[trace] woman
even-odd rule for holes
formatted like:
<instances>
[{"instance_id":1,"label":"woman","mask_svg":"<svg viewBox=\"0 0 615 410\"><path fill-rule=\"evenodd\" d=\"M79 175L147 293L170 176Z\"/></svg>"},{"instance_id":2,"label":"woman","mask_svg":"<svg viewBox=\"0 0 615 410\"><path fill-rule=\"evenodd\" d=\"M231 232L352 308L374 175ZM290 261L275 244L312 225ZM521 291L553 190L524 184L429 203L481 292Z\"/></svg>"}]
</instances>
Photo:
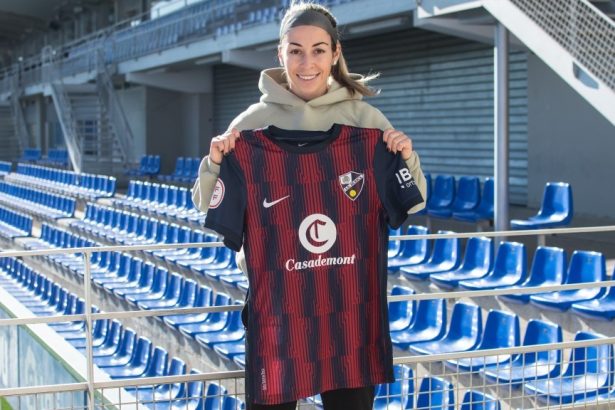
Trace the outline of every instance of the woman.
<instances>
[{"instance_id":1,"label":"woman","mask_svg":"<svg viewBox=\"0 0 615 410\"><path fill-rule=\"evenodd\" d=\"M370 96L375 94L366 83L375 76L365 78L349 73L342 52L336 21L327 9L319 5L299 3L292 6L286 13L281 23L278 56L281 68L263 70L258 86L263 94L259 103L254 104L232 121L227 132L213 139L210 146L210 154L201 163L198 178L193 188L193 202L201 210L207 213L220 172L220 165L226 156L233 152L242 130L259 129L270 125L289 130L323 131L331 129L334 124L343 124L364 128L375 128L383 130L382 137L388 151L400 154L421 194L425 197L425 179L420 167L418 155L413 151L412 142L403 132L395 130L381 112L360 99L364 96ZM371 409L373 400L373 384L392 381L390 370L387 374L365 381L349 383L347 387L337 388L321 392L325 409ZM285 403L264 396L248 397L248 409L295 409L297 397ZM260 378L262 383L266 383L264 374L246 374L247 378ZM423 202L409 209L408 213L415 212L425 207ZM247 271L240 255L238 262L243 271ZM392 363L392 356L388 350L387 364Z\"/></svg>"}]
</instances>

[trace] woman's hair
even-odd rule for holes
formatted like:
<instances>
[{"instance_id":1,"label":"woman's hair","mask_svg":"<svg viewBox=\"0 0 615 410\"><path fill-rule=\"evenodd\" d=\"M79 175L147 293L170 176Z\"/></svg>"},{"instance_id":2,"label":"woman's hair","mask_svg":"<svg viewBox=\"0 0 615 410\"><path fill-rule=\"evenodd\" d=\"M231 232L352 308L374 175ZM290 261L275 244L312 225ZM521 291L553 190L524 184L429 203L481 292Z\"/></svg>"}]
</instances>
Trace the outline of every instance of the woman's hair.
<instances>
[{"instance_id":1,"label":"woman's hair","mask_svg":"<svg viewBox=\"0 0 615 410\"><path fill-rule=\"evenodd\" d=\"M368 86L368 82L378 77L379 73L372 74L358 78L351 78L344 56L341 51L337 63L332 67L331 74L335 80L350 91L353 95L357 92L364 96L372 96L376 95L380 92ZM332 45L332 51L335 52L338 44L339 34L336 20L327 8L319 4L302 1L298 1L292 3L286 12L281 22L280 40L281 42L287 30L284 30L290 21L295 19L297 15L306 11L315 11L320 13L326 17L331 25L336 36L331 35Z\"/></svg>"}]
</instances>

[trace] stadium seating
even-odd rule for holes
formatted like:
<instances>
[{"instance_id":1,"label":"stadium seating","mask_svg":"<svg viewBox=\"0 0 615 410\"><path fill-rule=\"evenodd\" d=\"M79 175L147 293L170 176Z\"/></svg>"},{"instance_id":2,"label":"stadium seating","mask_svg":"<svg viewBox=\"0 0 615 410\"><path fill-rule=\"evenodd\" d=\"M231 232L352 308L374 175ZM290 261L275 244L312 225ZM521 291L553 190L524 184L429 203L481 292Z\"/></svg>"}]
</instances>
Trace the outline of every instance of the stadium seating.
<instances>
[{"instance_id":1,"label":"stadium seating","mask_svg":"<svg viewBox=\"0 0 615 410\"><path fill-rule=\"evenodd\" d=\"M453 385L449 382L439 377L424 377L421 383L418 391L416 405L413 409L417 410L454 410L455 406Z\"/></svg>"},{"instance_id":2,"label":"stadium seating","mask_svg":"<svg viewBox=\"0 0 615 410\"><path fill-rule=\"evenodd\" d=\"M455 196L455 177L448 175L438 175L435 179L429 199L426 205L428 215L433 216L438 216L442 213L446 213L450 212Z\"/></svg>"},{"instance_id":3,"label":"stadium seating","mask_svg":"<svg viewBox=\"0 0 615 410\"><path fill-rule=\"evenodd\" d=\"M12 163L7 161L0 161L0 176L2 176L6 175L10 173L12 168Z\"/></svg>"},{"instance_id":4,"label":"stadium seating","mask_svg":"<svg viewBox=\"0 0 615 410\"><path fill-rule=\"evenodd\" d=\"M21 162L36 162L40 160L41 158L41 150L37 148L25 148L21 157L19 160Z\"/></svg>"},{"instance_id":5,"label":"stadium seating","mask_svg":"<svg viewBox=\"0 0 615 410\"><path fill-rule=\"evenodd\" d=\"M487 317L481 341L474 351L513 347L518 346L520 341L520 328L519 317L515 314L497 310L490 310ZM480 370L485 367L497 367L511 360L511 355L500 354L496 356L489 356L469 358L451 359L446 361L447 365L457 370L470 371L474 372Z\"/></svg>"},{"instance_id":6,"label":"stadium seating","mask_svg":"<svg viewBox=\"0 0 615 410\"><path fill-rule=\"evenodd\" d=\"M373 406L373 410L387 410L412 408L414 401L414 378L412 368L402 365L394 366L395 383L383 384L377 386Z\"/></svg>"},{"instance_id":7,"label":"stadium seating","mask_svg":"<svg viewBox=\"0 0 615 410\"><path fill-rule=\"evenodd\" d=\"M477 391L467 391L464 396L461 407L461 410L500 410L501 406L500 401L491 396Z\"/></svg>"},{"instance_id":8,"label":"stadium seating","mask_svg":"<svg viewBox=\"0 0 615 410\"><path fill-rule=\"evenodd\" d=\"M0 206L0 237L10 240L12 240L17 237L30 236L32 231L32 218L24 214L17 212L15 212L8 208Z\"/></svg>"},{"instance_id":9,"label":"stadium seating","mask_svg":"<svg viewBox=\"0 0 615 410\"><path fill-rule=\"evenodd\" d=\"M132 177L153 177L159 174L160 170L161 160L159 155L143 155L139 162L139 166L135 168L130 169L125 172L126 175Z\"/></svg>"},{"instance_id":10,"label":"stadium seating","mask_svg":"<svg viewBox=\"0 0 615 410\"><path fill-rule=\"evenodd\" d=\"M492 221L494 217L494 194L495 196L494 182L493 178L486 178L483 184L482 193L480 197L480 201L477 207L473 209L460 211L453 211L453 218L459 220L471 222Z\"/></svg>"},{"instance_id":11,"label":"stadium seating","mask_svg":"<svg viewBox=\"0 0 615 410\"><path fill-rule=\"evenodd\" d=\"M560 349L553 350L532 352L516 355L513 360L508 363L501 364L496 367L488 367L481 370L481 374L486 377L489 381L497 381L498 384L510 384L516 387L526 382L547 378L553 378L559 375L562 361L562 353ZM563 341L562 330L559 325L549 322L533 319L528 322L524 337L523 346L557 343Z\"/></svg>"},{"instance_id":12,"label":"stadium seating","mask_svg":"<svg viewBox=\"0 0 615 410\"><path fill-rule=\"evenodd\" d=\"M428 278L431 274L451 270L456 268L460 262L459 251L459 242L458 238L441 238L434 241L433 251L429 259L424 263L408 266L402 266L399 271L402 275L411 280L420 280ZM438 234L451 234L454 232L446 231L438 231Z\"/></svg>"},{"instance_id":13,"label":"stadium seating","mask_svg":"<svg viewBox=\"0 0 615 410\"><path fill-rule=\"evenodd\" d=\"M401 349L407 349L411 344L424 341L430 341L442 337L446 330L447 317L446 308L446 301L443 299L431 299L427 300L420 300L417 305L416 313L409 327L399 331L394 331L390 333L392 344Z\"/></svg>"},{"instance_id":14,"label":"stadium seating","mask_svg":"<svg viewBox=\"0 0 615 410\"><path fill-rule=\"evenodd\" d=\"M0 203L7 203L18 204L19 208L25 212L31 214L44 218L55 219L71 217L74 215L76 203L74 199L52 194L42 191L33 189L25 188L21 186L5 182L0 182Z\"/></svg>"},{"instance_id":15,"label":"stadium seating","mask_svg":"<svg viewBox=\"0 0 615 410\"><path fill-rule=\"evenodd\" d=\"M388 303L389 319L389 331L397 331L405 329L409 326L413 318L415 307L415 303L412 301L405 300L407 301L391 302ZM409 295L414 293L414 290L406 287L396 285L392 287L391 296L404 295Z\"/></svg>"},{"instance_id":16,"label":"stadium seating","mask_svg":"<svg viewBox=\"0 0 615 410\"><path fill-rule=\"evenodd\" d=\"M517 286L521 288L557 285L561 285L564 280L566 272L566 256L564 250L560 248L548 247L538 247L535 253L529 275L527 279ZM522 303L528 303L530 299L531 294L509 294L498 296L504 300Z\"/></svg>"},{"instance_id":17,"label":"stadium seating","mask_svg":"<svg viewBox=\"0 0 615 410\"><path fill-rule=\"evenodd\" d=\"M408 266L421 264L425 262L429 255L429 242L425 239L418 239L416 240L409 240L401 241L399 252L394 256L388 258L388 269L392 272L403 266ZM422 226L410 225L407 230L406 235L424 235L428 234L428 229Z\"/></svg>"},{"instance_id":18,"label":"stadium seating","mask_svg":"<svg viewBox=\"0 0 615 410\"><path fill-rule=\"evenodd\" d=\"M574 251L571 257L565 281L566 284L583 283L596 283L606 280L606 270L604 257L601 253L586 251ZM541 294L537 294L530 296L530 302L538 306L543 309L563 311L569 309L571 304L599 298L607 292L605 288L595 287L597 288L590 288L553 292Z\"/></svg>"},{"instance_id":19,"label":"stadium seating","mask_svg":"<svg viewBox=\"0 0 615 410\"><path fill-rule=\"evenodd\" d=\"M565 404L593 397L599 394L606 394L613 383L613 373L614 369L613 356L613 346L609 344L601 344L596 346L578 347L572 349L566 370L560 377L529 381L523 385L528 394L535 395L543 401L551 403ZM588 332L578 332L575 337L575 341L582 341L599 339L603 336Z\"/></svg>"},{"instance_id":20,"label":"stadium seating","mask_svg":"<svg viewBox=\"0 0 615 410\"><path fill-rule=\"evenodd\" d=\"M482 314L479 306L472 304L459 302L454 305L451 317L448 331L443 337L428 341L414 343L408 347L412 352L426 355L474 350L478 345L482 332Z\"/></svg>"},{"instance_id":21,"label":"stadium seating","mask_svg":"<svg viewBox=\"0 0 615 410\"><path fill-rule=\"evenodd\" d=\"M111 197L115 194L116 188L116 178L111 176L81 173L81 174L71 171L52 168L36 165L30 165L21 163L17 165L16 172L7 177L10 181L68 196L91 200L95 200L101 198Z\"/></svg>"},{"instance_id":22,"label":"stadium seating","mask_svg":"<svg viewBox=\"0 0 615 410\"><path fill-rule=\"evenodd\" d=\"M441 218L450 218L454 212L467 212L472 211L478 206L480 199L480 184L477 177L469 177L465 176L458 179L456 191L454 189L454 198L450 206L437 207L433 207L428 210L428 214L431 216Z\"/></svg>"},{"instance_id":23,"label":"stadium seating","mask_svg":"<svg viewBox=\"0 0 615 410\"><path fill-rule=\"evenodd\" d=\"M596 319L611 320L615 318L615 286L612 286L602 297L591 299L586 301L573 303L571 307L574 312L580 316L592 319ZM611 277L611 278L615 277L615 272Z\"/></svg>"},{"instance_id":24,"label":"stadium seating","mask_svg":"<svg viewBox=\"0 0 615 410\"><path fill-rule=\"evenodd\" d=\"M65 149L49 149L46 158L41 159L36 163L43 165L47 165L65 168L69 166L69 160L68 151Z\"/></svg>"},{"instance_id":25,"label":"stadium seating","mask_svg":"<svg viewBox=\"0 0 615 410\"><path fill-rule=\"evenodd\" d=\"M500 288L517 285L526 277L526 254L524 244L513 242L502 242L498 248L493 268L488 274L481 278L464 280L459 282L459 286L464 289L471 290L480 290Z\"/></svg>"},{"instance_id":26,"label":"stadium seating","mask_svg":"<svg viewBox=\"0 0 615 410\"><path fill-rule=\"evenodd\" d=\"M428 277L432 282L441 287L451 289L457 287L460 281L481 278L488 274L492 267L493 253L493 247L491 238L479 237L474 237L467 240L463 261L458 268L445 272L432 274Z\"/></svg>"},{"instance_id":27,"label":"stadium seating","mask_svg":"<svg viewBox=\"0 0 615 410\"><path fill-rule=\"evenodd\" d=\"M572 190L570 184L561 182L548 182L545 187L541 207L537 215L531 217L525 220L519 220L515 219L511 220L511 229L538 229L559 227L569 225L574 215Z\"/></svg>"}]
</instances>

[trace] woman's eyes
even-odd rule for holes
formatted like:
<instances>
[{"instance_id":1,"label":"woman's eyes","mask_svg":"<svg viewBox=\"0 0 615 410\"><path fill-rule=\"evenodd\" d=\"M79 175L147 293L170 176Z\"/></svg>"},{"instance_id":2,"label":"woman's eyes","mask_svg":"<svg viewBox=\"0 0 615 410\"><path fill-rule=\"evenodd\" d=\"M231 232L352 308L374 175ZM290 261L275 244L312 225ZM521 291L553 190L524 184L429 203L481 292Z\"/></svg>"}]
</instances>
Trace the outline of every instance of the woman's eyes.
<instances>
[{"instance_id":1,"label":"woman's eyes","mask_svg":"<svg viewBox=\"0 0 615 410\"><path fill-rule=\"evenodd\" d=\"M302 50L298 49L293 49L289 51L289 54L294 55L298 55L302 54ZM312 51L315 54L322 54L326 52L324 49L316 49Z\"/></svg>"}]
</instances>

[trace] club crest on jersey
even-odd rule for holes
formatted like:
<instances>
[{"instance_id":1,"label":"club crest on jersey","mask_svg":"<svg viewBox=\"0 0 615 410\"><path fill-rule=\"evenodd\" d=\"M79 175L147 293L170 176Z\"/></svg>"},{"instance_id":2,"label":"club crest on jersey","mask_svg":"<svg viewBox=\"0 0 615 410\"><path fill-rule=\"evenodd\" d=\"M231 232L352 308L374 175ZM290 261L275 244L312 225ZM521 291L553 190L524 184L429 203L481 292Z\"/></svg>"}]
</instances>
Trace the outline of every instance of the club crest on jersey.
<instances>
[{"instance_id":1,"label":"club crest on jersey","mask_svg":"<svg viewBox=\"0 0 615 410\"><path fill-rule=\"evenodd\" d=\"M222 201L224 197L225 191L225 187L223 182L219 177L215 185L210 202L209 209L214 209L218 207Z\"/></svg>"},{"instance_id":2,"label":"club crest on jersey","mask_svg":"<svg viewBox=\"0 0 615 410\"><path fill-rule=\"evenodd\" d=\"M364 185L364 174L352 171L346 173L339 176L339 180L341 188L343 192L347 197L353 201L357 199L361 193Z\"/></svg>"}]
</instances>

